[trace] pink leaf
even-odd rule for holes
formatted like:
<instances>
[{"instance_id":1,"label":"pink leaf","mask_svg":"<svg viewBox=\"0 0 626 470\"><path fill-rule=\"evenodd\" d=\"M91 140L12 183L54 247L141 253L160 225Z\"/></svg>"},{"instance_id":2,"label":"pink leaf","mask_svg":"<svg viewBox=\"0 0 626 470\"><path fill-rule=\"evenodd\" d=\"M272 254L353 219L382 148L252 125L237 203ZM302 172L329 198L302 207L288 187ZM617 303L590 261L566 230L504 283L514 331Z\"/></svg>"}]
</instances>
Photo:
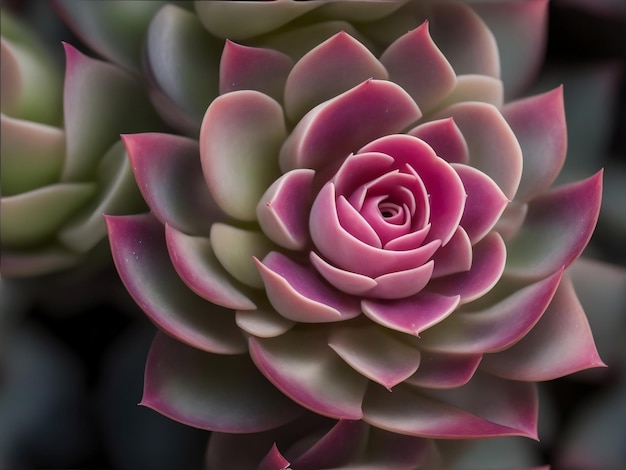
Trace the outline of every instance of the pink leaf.
<instances>
[{"instance_id":1,"label":"pink leaf","mask_svg":"<svg viewBox=\"0 0 626 470\"><path fill-rule=\"evenodd\" d=\"M258 371L247 355L223 355L207 353L187 346L162 333L158 333L151 347L146 364L144 391L141 404L153 409L170 418L190 426L220 432L243 433L258 432L277 427L293 419L303 410L276 390Z\"/></svg>"},{"instance_id":2,"label":"pink leaf","mask_svg":"<svg viewBox=\"0 0 626 470\"><path fill-rule=\"evenodd\" d=\"M283 93L288 74L293 66L293 60L277 50L245 46L226 40L220 63L219 81L220 94L238 90L255 90L263 93L280 102L283 98Z\"/></svg>"},{"instance_id":3,"label":"pink leaf","mask_svg":"<svg viewBox=\"0 0 626 470\"><path fill-rule=\"evenodd\" d=\"M384 67L366 47L347 33L342 31L323 42L306 53L296 64L287 79L285 90L285 105L286 113L290 121L296 122L307 112L319 104L347 91L368 79L374 79L387 80L388 74Z\"/></svg>"},{"instance_id":4,"label":"pink leaf","mask_svg":"<svg viewBox=\"0 0 626 470\"><path fill-rule=\"evenodd\" d=\"M563 88L559 87L549 92L509 103L503 110L503 115L515 133L521 146L524 160L521 183L514 200L525 202L550 187L558 175L564 163L567 149L567 132L563 99Z\"/></svg>"},{"instance_id":5,"label":"pink leaf","mask_svg":"<svg viewBox=\"0 0 626 470\"><path fill-rule=\"evenodd\" d=\"M280 452L275 443L271 449L268 453L258 465L258 470L286 470L290 467L290 463Z\"/></svg>"},{"instance_id":6,"label":"pink leaf","mask_svg":"<svg viewBox=\"0 0 626 470\"><path fill-rule=\"evenodd\" d=\"M155 216L163 223L189 234L208 235L212 222L221 217L221 213L215 205L202 176L198 143L188 138L167 134L147 133L145 134L124 135L123 140L126 147L137 184L145 200Z\"/></svg>"},{"instance_id":7,"label":"pink leaf","mask_svg":"<svg viewBox=\"0 0 626 470\"><path fill-rule=\"evenodd\" d=\"M460 130L452 118L428 121L421 124L406 133L424 140L430 146L431 146L437 155L450 163L467 163L469 159L469 154L466 142Z\"/></svg>"},{"instance_id":8,"label":"pink leaf","mask_svg":"<svg viewBox=\"0 0 626 470\"><path fill-rule=\"evenodd\" d=\"M544 277L563 267L569 266L582 252L592 235L599 213L602 189L602 170L588 179L562 186L540 196L529 203L528 213L520 230L507 244L508 252L506 271L507 275L528 279L536 279Z\"/></svg>"},{"instance_id":9,"label":"pink leaf","mask_svg":"<svg viewBox=\"0 0 626 470\"><path fill-rule=\"evenodd\" d=\"M325 468L340 468L352 461L352 458L360 452L365 444L369 433L369 426L362 421L352 420L339 420L333 427L293 462L293 467L302 470L317 470Z\"/></svg>"},{"instance_id":10,"label":"pink leaf","mask_svg":"<svg viewBox=\"0 0 626 470\"><path fill-rule=\"evenodd\" d=\"M246 342L241 332L235 323L234 313L209 303L195 294L183 283L174 269L168 255L164 233L164 228L152 215L108 216L106 220L113 258L119 274L127 289L135 301L156 325L177 339L196 348L222 354L237 354L246 351Z\"/></svg>"},{"instance_id":11,"label":"pink leaf","mask_svg":"<svg viewBox=\"0 0 626 470\"><path fill-rule=\"evenodd\" d=\"M270 186L257 205L256 212L259 223L265 234L276 243L291 250L302 250L309 240L308 219L311 203L311 188L315 172L311 170L302 169L291 171L283 175Z\"/></svg>"},{"instance_id":12,"label":"pink leaf","mask_svg":"<svg viewBox=\"0 0 626 470\"><path fill-rule=\"evenodd\" d=\"M445 246L438 249L433 258L434 262L433 279L448 275L469 271L472 265L473 249L471 242L465 230L461 227L457 227L454 235Z\"/></svg>"},{"instance_id":13,"label":"pink leaf","mask_svg":"<svg viewBox=\"0 0 626 470\"><path fill-rule=\"evenodd\" d=\"M342 321L356 317L361 313L358 300L335 289L323 280L312 267L299 264L279 252L271 252L261 261L256 260L257 266L264 281L267 295L270 302L277 311L286 318L298 322L313 323Z\"/></svg>"},{"instance_id":14,"label":"pink leaf","mask_svg":"<svg viewBox=\"0 0 626 470\"><path fill-rule=\"evenodd\" d=\"M459 296L449 297L434 293L423 291L413 296L405 299L384 301L372 300L363 300L362 305L363 313L376 323L394 330L418 336L422 331L438 323L452 313L459 303Z\"/></svg>"},{"instance_id":15,"label":"pink leaf","mask_svg":"<svg viewBox=\"0 0 626 470\"><path fill-rule=\"evenodd\" d=\"M465 207L460 224L467 233L473 245L485 236L494 226L501 216L509 201L492 179L480 171L470 166L459 164L452 165L459 175L463 183L467 196Z\"/></svg>"},{"instance_id":16,"label":"pink leaf","mask_svg":"<svg viewBox=\"0 0 626 470\"><path fill-rule=\"evenodd\" d=\"M549 380L585 369L604 366L597 352L587 318L577 298L571 282L566 276L561 283L552 301L539 322L521 341L510 348L497 354L485 356L483 362L485 368L496 375L516 380L535 381Z\"/></svg>"},{"instance_id":17,"label":"pink leaf","mask_svg":"<svg viewBox=\"0 0 626 470\"><path fill-rule=\"evenodd\" d=\"M392 82L371 79L317 106L304 116L285 142L280 153L280 166L284 172L296 168L310 168L317 169L340 162L365 144L381 136L400 132L422 115L410 96L401 88Z\"/></svg>"},{"instance_id":18,"label":"pink leaf","mask_svg":"<svg viewBox=\"0 0 626 470\"><path fill-rule=\"evenodd\" d=\"M435 353L427 351L422 351L421 361L417 372L410 377L406 379L406 383L419 387L439 389L448 388L457 388L467 383L472 378L478 367L482 359L483 355L479 353L473 354L459 354Z\"/></svg>"},{"instance_id":19,"label":"pink leaf","mask_svg":"<svg viewBox=\"0 0 626 470\"><path fill-rule=\"evenodd\" d=\"M429 35L428 21L420 26L402 36L393 43L382 54L380 60L389 72L390 80L400 85L411 95L422 111L429 111L441 101L453 88L456 82L456 73L444 55L437 47Z\"/></svg>"},{"instance_id":20,"label":"pink leaf","mask_svg":"<svg viewBox=\"0 0 626 470\"><path fill-rule=\"evenodd\" d=\"M423 333L420 343L420 348L443 353L477 354L505 349L521 339L538 322L552 298L562 276L562 272L558 272L547 278L521 289L493 306L481 311L465 312L457 312L443 324L434 327Z\"/></svg>"},{"instance_id":21,"label":"pink leaf","mask_svg":"<svg viewBox=\"0 0 626 470\"><path fill-rule=\"evenodd\" d=\"M428 287L429 290L448 296L461 295L461 303L466 303L480 297L490 290L495 285L502 275L507 257L505 244L498 232L492 232L473 247L472 265L469 271L453 274L432 280Z\"/></svg>"}]
</instances>

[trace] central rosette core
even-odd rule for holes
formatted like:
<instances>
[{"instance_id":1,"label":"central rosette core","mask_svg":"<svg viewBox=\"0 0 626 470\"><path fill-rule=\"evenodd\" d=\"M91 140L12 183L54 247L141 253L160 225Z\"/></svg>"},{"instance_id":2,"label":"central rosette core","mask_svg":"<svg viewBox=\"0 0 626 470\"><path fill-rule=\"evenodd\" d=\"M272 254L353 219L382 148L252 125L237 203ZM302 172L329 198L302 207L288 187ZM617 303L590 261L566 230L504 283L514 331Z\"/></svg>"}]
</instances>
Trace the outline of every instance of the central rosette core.
<instances>
[{"instance_id":1,"label":"central rosette core","mask_svg":"<svg viewBox=\"0 0 626 470\"><path fill-rule=\"evenodd\" d=\"M429 211L427 201L428 197L424 185L416 171L407 164L404 169L391 171L372 181L362 182L347 199L351 207L360 214L373 230L373 235L377 236L381 247L386 248L388 243L416 230L423 229L428 223ZM362 154L359 159L362 164L367 164L367 160L375 160L381 158L376 154ZM367 243L367 239L360 238L359 228L353 235ZM348 218L343 212L350 210L343 208L341 216L344 220ZM338 197L347 198L345 194ZM354 185L360 184L356 181Z\"/></svg>"},{"instance_id":2,"label":"central rosette core","mask_svg":"<svg viewBox=\"0 0 626 470\"><path fill-rule=\"evenodd\" d=\"M435 253L452 238L462 217L465 201L465 190L461 180L452 166L436 155L432 148L421 139L408 135L390 135L372 142L345 160L333 178L324 185L314 200L309 219L309 229L315 249L311 254L312 262L323 277L340 290L350 293L385 298L400 298L417 293L428 283L433 271Z\"/></svg>"}]
</instances>

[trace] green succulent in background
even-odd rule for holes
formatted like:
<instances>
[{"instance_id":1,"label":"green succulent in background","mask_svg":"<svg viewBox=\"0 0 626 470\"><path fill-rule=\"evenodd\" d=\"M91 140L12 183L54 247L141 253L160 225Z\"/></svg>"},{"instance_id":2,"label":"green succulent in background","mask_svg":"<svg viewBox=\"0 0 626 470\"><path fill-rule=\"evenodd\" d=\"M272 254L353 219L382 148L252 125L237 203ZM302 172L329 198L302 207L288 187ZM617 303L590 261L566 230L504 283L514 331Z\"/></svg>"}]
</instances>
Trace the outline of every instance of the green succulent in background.
<instances>
[{"instance_id":1,"label":"green succulent in background","mask_svg":"<svg viewBox=\"0 0 626 470\"><path fill-rule=\"evenodd\" d=\"M55 272L76 265L106 237L102 214L111 211L118 213L132 212L141 208L143 203L135 185L119 135L123 132L159 128L160 124L140 83L131 75L114 65L90 58L69 45L64 44L66 61L65 71L52 59L52 55L34 34L7 13L2 12L2 63L1 166L2 198L0 202L1 273L3 278L32 277Z\"/></svg>"}]
</instances>

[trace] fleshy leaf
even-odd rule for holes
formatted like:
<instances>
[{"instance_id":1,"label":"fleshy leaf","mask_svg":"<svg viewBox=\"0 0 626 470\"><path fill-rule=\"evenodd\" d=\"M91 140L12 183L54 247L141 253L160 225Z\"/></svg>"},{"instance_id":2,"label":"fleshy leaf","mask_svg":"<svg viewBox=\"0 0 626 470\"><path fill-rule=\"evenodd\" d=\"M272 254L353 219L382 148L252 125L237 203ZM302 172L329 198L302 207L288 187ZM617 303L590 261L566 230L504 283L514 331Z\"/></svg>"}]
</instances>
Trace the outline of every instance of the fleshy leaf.
<instances>
[{"instance_id":1,"label":"fleshy leaf","mask_svg":"<svg viewBox=\"0 0 626 470\"><path fill-rule=\"evenodd\" d=\"M220 95L228 92L247 89L259 91L268 95L277 101L282 102L285 85L289 73L294 63L290 57L276 50L245 46L226 40L220 63Z\"/></svg>"},{"instance_id":2,"label":"fleshy leaf","mask_svg":"<svg viewBox=\"0 0 626 470\"><path fill-rule=\"evenodd\" d=\"M192 348L177 341L162 333L158 333L149 352L146 366L144 390L141 404L149 407L172 419L194 427L220 432L257 432L273 428L289 421L301 413L301 409L274 388L256 369L247 355L228 355L212 354Z\"/></svg>"},{"instance_id":3,"label":"fleshy leaf","mask_svg":"<svg viewBox=\"0 0 626 470\"><path fill-rule=\"evenodd\" d=\"M284 172L296 168L321 168L328 164L341 161L367 143L381 136L399 132L421 116L421 112L411 97L401 88L392 82L380 80L367 80L361 84L317 106L304 116L285 142L280 152L280 166Z\"/></svg>"},{"instance_id":4,"label":"fleshy leaf","mask_svg":"<svg viewBox=\"0 0 626 470\"><path fill-rule=\"evenodd\" d=\"M121 132L133 133L147 127L159 130L159 124L142 86L134 77L109 63L89 58L65 43L66 67L64 90L64 122L66 133L66 160L62 175L62 181L82 181L94 178L101 158L118 139Z\"/></svg>"},{"instance_id":5,"label":"fleshy leaf","mask_svg":"<svg viewBox=\"0 0 626 470\"><path fill-rule=\"evenodd\" d=\"M295 323L278 314L271 306L264 306L255 310L238 310L236 313L236 323L242 330L254 336L263 338L279 336L286 332L293 327Z\"/></svg>"},{"instance_id":6,"label":"fleshy leaf","mask_svg":"<svg viewBox=\"0 0 626 470\"><path fill-rule=\"evenodd\" d=\"M214 223L211 229L210 239L214 254L226 271L243 284L256 288L263 288L263 282L252 258L262 258L275 247L263 234L255 230L247 230L222 223Z\"/></svg>"},{"instance_id":7,"label":"fleshy leaf","mask_svg":"<svg viewBox=\"0 0 626 470\"><path fill-rule=\"evenodd\" d=\"M450 64L432 40L429 33L428 23L426 22L420 26L402 36L383 52L380 59L381 62L389 72L390 80L403 87L413 98L423 112L427 112L440 102L453 88L456 82L456 74Z\"/></svg>"},{"instance_id":8,"label":"fleshy leaf","mask_svg":"<svg viewBox=\"0 0 626 470\"><path fill-rule=\"evenodd\" d=\"M452 313L459 303L459 296L453 296L449 297L429 292L423 291L413 296L405 299L388 301L366 300L362 302L363 313L376 323L394 330L417 336L424 330L438 323Z\"/></svg>"},{"instance_id":9,"label":"fleshy leaf","mask_svg":"<svg viewBox=\"0 0 626 470\"><path fill-rule=\"evenodd\" d=\"M363 419L373 426L392 432L413 436L430 438L465 439L513 435L536 437L525 428L520 429L491 421L455 405L426 396L407 385L399 385L391 392L379 386L370 386L363 402ZM491 402L486 396L487 392L490 399L502 390L498 389L488 389L466 395L468 402L480 400L490 407ZM513 389L509 392L512 397L505 411L516 411L510 408L521 404L513 399L521 393Z\"/></svg>"},{"instance_id":10,"label":"fleshy leaf","mask_svg":"<svg viewBox=\"0 0 626 470\"><path fill-rule=\"evenodd\" d=\"M473 249L470 240L465 230L459 226L450 240L445 246L438 249L433 258L434 263L434 267L432 275L433 279L452 274L468 271L472 267Z\"/></svg>"},{"instance_id":11,"label":"fleshy leaf","mask_svg":"<svg viewBox=\"0 0 626 470\"><path fill-rule=\"evenodd\" d=\"M354 298L336 290L324 282L313 268L298 263L278 252L271 252L261 261L257 261L257 266L263 279L269 301L276 310L287 319L299 322L309 323L342 321L356 317L361 313L358 299Z\"/></svg>"},{"instance_id":12,"label":"fleshy leaf","mask_svg":"<svg viewBox=\"0 0 626 470\"><path fill-rule=\"evenodd\" d=\"M205 237L190 236L166 224L165 231L167 249L174 268L184 283L198 295L211 302L227 308L246 310L256 309L255 305L219 262L214 252L209 239Z\"/></svg>"},{"instance_id":13,"label":"fleshy leaf","mask_svg":"<svg viewBox=\"0 0 626 470\"><path fill-rule=\"evenodd\" d=\"M0 114L0 121L2 138L0 142L1 166L2 170L0 174L3 197L9 196L32 190L57 181L61 173L65 156L65 135L62 129L42 124L12 118L4 114Z\"/></svg>"},{"instance_id":14,"label":"fleshy leaf","mask_svg":"<svg viewBox=\"0 0 626 470\"><path fill-rule=\"evenodd\" d=\"M54 236L56 231L79 209L93 197L97 189L95 183L59 183L17 195L4 197L0 201L0 236L3 246L19 248L43 242Z\"/></svg>"},{"instance_id":15,"label":"fleshy leaf","mask_svg":"<svg viewBox=\"0 0 626 470\"><path fill-rule=\"evenodd\" d=\"M367 378L389 389L393 387L415 373L420 363L420 351L409 344L387 333L376 325L372 324L360 327L351 326L344 328L338 328L332 331L329 338L328 344L345 362Z\"/></svg>"},{"instance_id":16,"label":"fleshy leaf","mask_svg":"<svg viewBox=\"0 0 626 470\"><path fill-rule=\"evenodd\" d=\"M286 248L294 250L300 250L304 248L309 240L308 229L308 214L310 210L311 198L311 186L313 182L314 174L313 170L301 169L291 171L278 178L267 190L257 205L256 212L259 224L266 235L276 243Z\"/></svg>"},{"instance_id":17,"label":"fleshy leaf","mask_svg":"<svg viewBox=\"0 0 626 470\"><path fill-rule=\"evenodd\" d=\"M332 180L335 185L337 194L344 195L348 195L356 190L358 186L374 180L380 176L390 171L394 161L393 157L379 152L362 153L351 154L344 160L341 166L335 174Z\"/></svg>"},{"instance_id":18,"label":"fleshy leaf","mask_svg":"<svg viewBox=\"0 0 626 470\"><path fill-rule=\"evenodd\" d=\"M483 355L479 353L475 354L459 354L435 353L427 351L422 351L420 365L416 373L406 379L406 383L419 387L435 389L454 388L459 387L465 384L472 378L480 363Z\"/></svg>"},{"instance_id":19,"label":"fleshy leaf","mask_svg":"<svg viewBox=\"0 0 626 470\"><path fill-rule=\"evenodd\" d=\"M331 284L341 291L353 295L363 295L372 290L378 283L370 277L341 269L331 264L326 261L316 253L312 251L309 255L311 263L322 276Z\"/></svg>"},{"instance_id":20,"label":"fleshy leaf","mask_svg":"<svg viewBox=\"0 0 626 470\"><path fill-rule=\"evenodd\" d=\"M218 206L228 214L240 220L251 221L256 220L256 205L271 183L277 179L280 173L276 161L280 146L287 135L281 106L273 99L257 91L246 90L228 93L214 100L207 110L202 123L200 138L200 152L203 172L209 188Z\"/></svg>"},{"instance_id":21,"label":"fleshy leaf","mask_svg":"<svg viewBox=\"0 0 626 470\"><path fill-rule=\"evenodd\" d=\"M569 266L580 254L587 244L593 232L598 217L601 199L602 183L602 170L590 178L556 188L534 199L529 203L527 215L519 233L507 243L508 251L506 275L530 279L535 279L544 277L563 267Z\"/></svg>"},{"instance_id":22,"label":"fleshy leaf","mask_svg":"<svg viewBox=\"0 0 626 470\"><path fill-rule=\"evenodd\" d=\"M597 352L587 319L569 278L565 276L542 318L529 333L520 341L507 350L491 355L485 355L483 362L485 369L496 375L516 380L533 381L549 380L585 369L604 366Z\"/></svg>"},{"instance_id":23,"label":"fleshy leaf","mask_svg":"<svg viewBox=\"0 0 626 470\"><path fill-rule=\"evenodd\" d=\"M472 243L476 243L484 237L494 226L502 214L509 201L492 179L477 169L467 165L453 164L463 183L467 196L465 207L460 224L467 233Z\"/></svg>"},{"instance_id":24,"label":"fleshy leaf","mask_svg":"<svg viewBox=\"0 0 626 470\"><path fill-rule=\"evenodd\" d=\"M521 382L505 380L483 372L481 368L467 384L457 388L423 391L426 395L469 412L475 415L495 423L514 429L516 434L537 440L538 398L536 383Z\"/></svg>"},{"instance_id":25,"label":"fleshy leaf","mask_svg":"<svg viewBox=\"0 0 626 470\"><path fill-rule=\"evenodd\" d=\"M465 312L456 312L454 316L446 320L445 324L438 325L423 333L419 347L429 351L435 351L443 353L476 354L502 350L512 345L529 332L542 316L555 293L563 272L558 272L549 277L517 291L510 296L491 307L481 311Z\"/></svg>"},{"instance_id":26,"label":"fleshy leaf","mask_svg":"<svg viewBox=\"0 0 626 470\"><path fill-rule=\"evenodd\" d=\"M395 299L404 298L419 293L427 285L431 278L435 262L431 260L426 263L418 267L401 271L392 272L376 277L375 280L377 285L366 293L367 296L382 299Z\"/></svg>"},{"instance_id":27,"label":"fleshy leaf","mask_svg":"<svg viewBox=\"0 0 626 470\"><path fill-rule=\"evenodd\" d=\"M571 277L577 295L587 315L599 353L609 362L614 358L621 357L623 350L621 342L615 338L620 337L622 323L626 309L626 266L605 262L587 257L580 257L566 273Z\"/></svg>"},{"instance_id":28,"label":"fleshy leaf","mask_svg":"<svg viewBox=\"0 0 626 470\"><path fill-rule=\"evenodd\" d=\"M152 19L148 31L145 48L145 66L147 75L154 81L159 93L169 102L161 113L167 122L176 127L180 127L180 123L172 122L171 111L166 108L171 107L185 116L187 124L181 127L185 128L194 123L199 124L208 105L218 94L219 85L218 78L219 59L223 48L223 42L213 37L206 32L195 15L181 7L167 3ZM184 130L197 132L197 127ZM176 59L173 67L172 58Z\"/></svg>"},{"instance_id":29,"label":"fleshy leaf","mask_svg":"<svg viewBox=\"0 0 626 470\"><path fill-rule=\"evenodd\" d=\"M437 155L445 160L449 163L467 163L469 159L469 154L466 141L451 117L446 119L434 120L425 122L421 124L409 131L407 133L423 140L431 146Z\"/></svg>"},{"instance_id":30,"label":"fleshy leaf","mask_svg":"<svg viewBox=\"0 0 626 470\"><path fill-rule=\"evenodd\" d=\"M61 100L62 96L62 76L55 60L51 56L46 44L41 41L36 31L20 21L7 8L2 10L2 36L0 40L0 60L3 65L0 71L0 102L2 114L14 118L48 125L59 126L62 122L61 116L62 112Z\"/></svg>"},{"instance_id":31,"label":"fleshy leaf","mask_svg":"<svg viewBox=\"0 0 626 470\"><path fill-rule=\"evenodd\" d=\"M137 184L145 200L155 216L163 223L190 234L199 235L208 235L211 224L221 213L213 202L202 175L198 143L185 137L156 133L147 133L122 136L127 149Z\"/></svg>"},{"instance_id":32,"label":"fleshy leaf","mask_svg":"<svg viewBox=\"0 0 626 470\"><path fill-rule=\"evenodd\" d=\"M521 183L514 200L524 202L550 187L558 175L564 163L567 149L567 132L563 99L563 87L558 87L552 91L513 102L506 105L503 110L503 115L515 133L521 146L524 160Z\"/></svg>"},{"instance_id":33,"label":"fleshy leaf","mask_svg":"<svg viewBox=\"0 0 626 470\"><path fill-rule=\"evenodd\" d=\"M362 417L361 404L368 380L353 370L327 346L326 332L302 328L291 330L280 337L264 339L250 338L249 343L251 357L261 372L279 389L297 403L319 414L338 419L358 419Z\"/></svg>"},{"instance_id":34,"label":"fleshy leaf","mask_svg":"<svg viewBox=\"0 0 626 470\"><path fill-rule=\"evenodd\" d=\"M286 114L290 121L296 122L307 112L319 104L347 91L368 79L377 79L384 80L388 78L387 70L366 47L347 33L340 32L311 50L298 61L289 75L285 87L285 106ZM343 71L338 75L337 70Z\"/></svg>"},{"instance_id":35,"label":"fleshy leaf","mask_svg":"<svg viewBox=\"0 0 626 470\"><path fill-rule=\"evenodd\" d=\"M150 214L127 216L108 216L106 219L113 258L119 274L127 289L135 301L158 327L177 339L196 348L221 354L238 354L246 351L247 347L243 335L235 323L234 312L212 305L192 292L180 279L173 267L168 254L163 226Z\"/></svg>"},{"instance_id":36,"label":"fleshy leaf","mask_svg":"<svg viewBox=\"0 0 626 470\"><path fill-rule=\"evenodd\" d=\"M472 266L469 271L453 274L432 280L428 287L429 289L447 296L461 295L461 303L467 303L485 294L497 283L503 273L507 256L505 243L497 232L491 232L473 247Z\"/></svg>"}]
</instances>

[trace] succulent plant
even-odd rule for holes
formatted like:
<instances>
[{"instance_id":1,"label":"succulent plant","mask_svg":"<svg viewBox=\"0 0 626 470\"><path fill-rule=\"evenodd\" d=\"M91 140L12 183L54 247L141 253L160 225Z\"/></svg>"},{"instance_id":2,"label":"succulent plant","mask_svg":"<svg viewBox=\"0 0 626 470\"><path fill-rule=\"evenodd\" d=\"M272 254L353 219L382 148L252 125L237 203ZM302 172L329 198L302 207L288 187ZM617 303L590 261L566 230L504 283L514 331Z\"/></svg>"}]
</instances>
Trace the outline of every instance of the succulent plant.
<instances>
[{"instance_id":1,"label":"succulent plant","mask_svg":"<svg viewBox=\"0 0 626 470\"><path fill-rule=\"evenodd\" d=\"M114 65L90 58L69 45L65 45L66 66L64 79L50 53L33 32L3 10L2 17L2 151L1 248L3 277L31 277L51 273L77 265L105 239L106 231L102 217L103 212L130 213L143 209L143 203L135 185L119 135L122 130L129 132L161 128L147 96L136 79Z\"/></svg>"},{"instance_id":2,"label":"succulent plant","mask_svg":"<svg viewBox=\"0 0 626 470\"><path fill-rule=\"evenodd\" d=\"M213 431L207 457L208 467L259 468L415 468L441 464L451 440L504 436L537 437L537 383L602 364L567 270L586 247L597 220L601 195L601 172L574 183L553 187L565 159L567 139L561 88L505 103L498 44L488 26L502 11L502 5L428 4L426 11L411 2L377 19L326 22L308 14L288 16L286 22L221 41L200 29L180 27L200 23L192 12L168 5L155 14L149 25L146 58L153 86L152 98L164 118L187 136L154 132L123 136L133 173L151 213L106 218L115 265L133 298L160 329L147 359L143 404L181 422ZM264 9L257 2L195 2L195 6L206 27L205 8ZM269 8L297 10L321 6L318 2L271 2ZM202 52L207 43L189 44L205 36L224 47L220 58ZM321 5L330 12L344 11L345 3ZM178 69L170 59L177 50L183 51ZM546 2L526 2L541 11Z\"/></svg>"}]
</instances>

